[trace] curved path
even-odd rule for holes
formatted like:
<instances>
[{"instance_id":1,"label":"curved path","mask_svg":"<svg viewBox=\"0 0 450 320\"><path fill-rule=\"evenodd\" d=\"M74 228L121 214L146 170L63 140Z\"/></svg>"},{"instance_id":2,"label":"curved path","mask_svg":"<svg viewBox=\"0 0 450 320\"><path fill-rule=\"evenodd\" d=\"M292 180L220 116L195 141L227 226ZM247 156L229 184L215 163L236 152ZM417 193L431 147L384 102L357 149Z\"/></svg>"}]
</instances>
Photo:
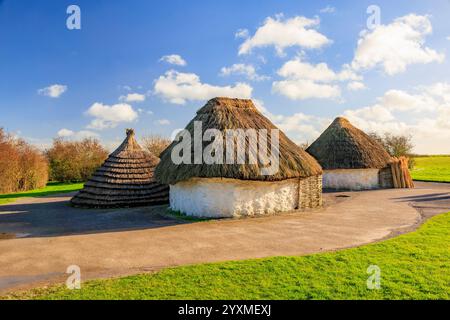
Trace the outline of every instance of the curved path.
<instances>
[{"instance_id":1,"label":"curved path","mask_svg":"<svg viewBox=\"0 0 450 320\"><path fill-rule=\"evenodd\" d=\"M79 265L83 279L125 275L159 269L163 267L198 263L255 258L282 255L301 255L350 247L368 243L414 229L428 215L450 211L450 185L434 185L420 184L418 188L410 190L404 189L341 193L331 193L324 195L328 205L323 209L256 218L222 220L188 223L162 217L165 207L104 211L77 211L67 206L68 196L28 199L6 206L0 206L0 233L9 229L15 232L24 231L25 238L8 239L0 240L0 291L9 291L16 288L27 288L31 286L66 281L65 271L69 265ZM66 223L64 229L69 229L73 235L58 235L65 220L78 223L78 227ZM39 225L39 214L49 220L54 213L55 225ZM124 226L131 230L117 230ZM418 206L420 210L416 210L412 205Z\"/></svg>"}]
</instances>

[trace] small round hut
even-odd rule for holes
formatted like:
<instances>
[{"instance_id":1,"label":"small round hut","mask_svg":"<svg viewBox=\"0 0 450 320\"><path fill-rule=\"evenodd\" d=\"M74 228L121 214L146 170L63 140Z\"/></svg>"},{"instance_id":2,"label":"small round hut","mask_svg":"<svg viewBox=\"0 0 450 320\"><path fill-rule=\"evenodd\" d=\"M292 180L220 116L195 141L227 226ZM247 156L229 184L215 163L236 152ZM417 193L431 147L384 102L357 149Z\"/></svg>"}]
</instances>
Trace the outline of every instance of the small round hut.
<instances>
[{"instance_id":1,"label":"small round hut","mask_svg":"<svg viewBox=\"0 0 450 320\"><path fill-rule=\"evenodd\" d=\"M135 138L133 129L126 129L126 137L122 144L112 153L99 169L98 168L89 181L85 183L84 188L71 199L71 204L78 207L102 208L144 206L162 204L168 203L169 193L169 187L155 182L153 175L154 169L160 160L151 154L143 150L137 142Z\"/></svg>"},{"instance_id":2,"label":"small round hut","mask_svg":"<svg viewBox=\"0 0 450 320\"><path fill-rule=\"evenodd\" d=\"M332 123L306 151L314 157L321 165L324 171L323 178L323 187L338 190L362 190L393 187L391 169L389 165L392 160L392 158L380 143L370 137L365 133L351 124L348 120L342 117L338 117Z\"/></svg>"},{"instance_id":3,"label":"small round hut","mask_svg":"<svg viewBox=\"0 0 450 320\"><path fill-rule=\"evenodd\" d=\"M198 111L195 117L187 126L182 136L178 135L177 139L161 154L161 160L155 171L155 177L161 183L170 184L170 208L188 215L202 217L231 217L261 215L304 208L311 208L321 206L322 202L321 168L317 161L291 141L268 119L259 112L251 100L224 98L214 98ZM252 161L260 151L269 155L277 154L277 163L276 170L263 173L268 164L261 161ZM182 151L185 161L180 162L174 158L180 150L180 145L190 140L189 146ZM250 133L259 134L267 132L267 144L259 135L257 144ZM198 151L214 155L215 162L202 157ZM279 145L272 149L276 139ZM274 137L274 132L278 133L278 139ZM242 137L238 132L244 135L244 139L239 142ZM214 147L210 146L213 140ZM198 142L199 136L202 141Z\"/></svg>"}]
</instances>

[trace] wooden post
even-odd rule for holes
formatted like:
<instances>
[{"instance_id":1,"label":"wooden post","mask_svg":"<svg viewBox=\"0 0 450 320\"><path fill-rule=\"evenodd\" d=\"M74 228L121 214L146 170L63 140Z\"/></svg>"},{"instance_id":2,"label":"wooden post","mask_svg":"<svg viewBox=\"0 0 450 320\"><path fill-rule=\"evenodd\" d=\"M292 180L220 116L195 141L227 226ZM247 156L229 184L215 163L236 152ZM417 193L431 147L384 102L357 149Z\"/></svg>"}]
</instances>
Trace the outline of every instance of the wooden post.
<instances>
[{"instance_id":1,"label":"wooden post","mask_svg":"<svg viewBox=\"0 0 450 320\"><path fill-rule=\"evenodd\" d=\"M408 176L407 159L404 157L402 157L402 168L403 174L405 181L405 186L406 188L410 188L410 182Z\"/></svg>"},{"instance_id":2,"label":"wooden post","mask_svg":"<svg viewBox=\"0 0 450 320\"><path fill-rule=\"evenodd\" d=\"M406 178L404 170L404 162L402 158L400 158L398 163L399 171L399 176L401 184L401 188L407 188L406 179L404 178Z\"/></svg>"},{"instance_id":3,"label":"wooden post","mask_svg":"<svg viewBox=\"0 0 450 320\"><path fill-rule=\"evenodd\" d=\"M392 175L393 180L394 188L399 188L397 177L396 169L396 165L397 159L395 158L393 158L391 163L390 163Z\"/></svg>"},{"instance_id":4,"label":"wooden post","mask_svg":"<svg viewBox=\"0 0 450 320\"><path fill-rule=\"evenodd\" d=\"M395 160L393 164L395 175L396 188L400 188L402 187L402 183L400 177L399 163L399 159L395 158Z\"/></svg>"},{"instance_id":5,"label":"wooden post","mask_svg":"<svg viewBox=\"0 0 450 320\"><path fill-rule=\"evenodd\" d=\"M414 188L414 183L411 176L408 165L409 159L405 157L404 161L405 163L405 169L407 180L408 180L409 188Z\"/></svg>"}]
</instances>

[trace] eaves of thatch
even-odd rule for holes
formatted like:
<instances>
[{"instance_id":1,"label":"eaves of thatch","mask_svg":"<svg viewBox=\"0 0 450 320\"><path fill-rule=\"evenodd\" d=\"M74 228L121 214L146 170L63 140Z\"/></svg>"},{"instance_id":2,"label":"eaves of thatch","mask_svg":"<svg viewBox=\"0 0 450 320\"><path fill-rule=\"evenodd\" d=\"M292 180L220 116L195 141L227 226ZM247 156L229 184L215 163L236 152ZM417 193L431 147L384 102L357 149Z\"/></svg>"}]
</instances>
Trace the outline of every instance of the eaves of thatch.
<instances>
[{"instance_id":1,"label":"eaves of thatch","mask_svg":"<svg viewBox=\"0 0 450 320\"><path fill-rule=\"evenodd\" d=\"M322 170L317 161L293 142L280 130L279 135L279 170L273 175L262 175L261 170L265 166L259 162L255 164L248 163L240 164L235 162L231 164L209 164L203 163L194 165L194 147L192 143L192 160L190 164L185 163L175 164L171 158L172 149L179 141L174 141L161 155L161 160L155 171L156 178L160 183L172 184L192 178L227 178L247 180L276 181L292 178L303 178L321 174ZM214 98L207 102L197 113L194 119L187 125L186 130L194 136L194 122L199 120L202 124L202 134L208 129L216 129L222 132L225 140L226 131L232 129L257 129L267 129L270 136L271 129L278 129L270 120L260 113L251 100L224 98ZM244 152L247 160L249 156L249 152L253 146L249 149L247 145ZM224 141L223 153L225 157L227 145ZM270 154L270 138L269 139L267 154ZM203 150L207 145L211 142L203 142Z\"/></svg>"}]
</instances>

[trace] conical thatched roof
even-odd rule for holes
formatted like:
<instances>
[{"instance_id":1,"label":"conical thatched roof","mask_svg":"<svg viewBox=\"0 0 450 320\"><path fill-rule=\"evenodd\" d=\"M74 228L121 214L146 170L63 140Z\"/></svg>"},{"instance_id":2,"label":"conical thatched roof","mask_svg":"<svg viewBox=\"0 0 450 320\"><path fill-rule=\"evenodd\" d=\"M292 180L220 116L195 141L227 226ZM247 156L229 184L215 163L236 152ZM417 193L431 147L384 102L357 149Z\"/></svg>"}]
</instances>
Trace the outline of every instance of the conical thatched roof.
<instances>
[{"instance_id":1,"label":"conical thatched roof","mask_svg":"<svg viewBox=\"0 0 450 320\"><path fill-rule=\"evenodd\" d=\"M346 119L342 117L338 117L333 122L307 150L310 154L316 158L325 170L338 169L383 168L390 162L391 158L383 146L359 129L355 127Z\"/></svg>"},{"instance_id":2,"label":"conical thatched roof","mask_svg":"<svg viewBox=\"0 0 450 320\"><path fill-rule=\"evenodd\" d=\"M210 164L194 164L194 143L192 143L191 164L184 163L177 165L171 159L172 149L180 142L174 141L161 155L161 161L155 171L155 176L159 182L170 184L196 177L206 178L213 177L230 178L248 180L259 180L274 181L292 178L307 177L321 174L322 170L317 161L279 131L279 169L274 175L261 175L260 169L264 167L258 160L258 164L250 164L247 159L243 165L235 162L228 164ZM233 129L267 129L269 137L268 147L270 156L270 139L271 129L277 129L275 125L258 111L251 100L224 98L214 98L198 111L195 118L187 125L186 130L190 132L192 137L194 136L194 121L200 121L202 125L202 136L207 129L215 129L220 130L224 138L223 147L223 159L226 159L227 146L225 142L226 130ZM247 144L245 151L246 159L249 157L249 149ZM212 142L203 142L203 150ZM254 147L251 153L255 152Z\"/></svg>"},{"instance_id":3,"label":"conical thatched roof","mask_svg":"<svg viewBox=\"0 0 450 320\"><path fill-rule=\"evenodd\" d=\"M154 181L153 175L154 167L160 162L158 158L143 150L135 139L133 129L127 129L127 136L121 145L113 152L99 169L98 168L89 181L85 183L84 187L76 196L72 198L71 203L76 206L89 207L127 207L168 203L169 193L168 186L159 184Z\"/></svg>"}]
</instances>

